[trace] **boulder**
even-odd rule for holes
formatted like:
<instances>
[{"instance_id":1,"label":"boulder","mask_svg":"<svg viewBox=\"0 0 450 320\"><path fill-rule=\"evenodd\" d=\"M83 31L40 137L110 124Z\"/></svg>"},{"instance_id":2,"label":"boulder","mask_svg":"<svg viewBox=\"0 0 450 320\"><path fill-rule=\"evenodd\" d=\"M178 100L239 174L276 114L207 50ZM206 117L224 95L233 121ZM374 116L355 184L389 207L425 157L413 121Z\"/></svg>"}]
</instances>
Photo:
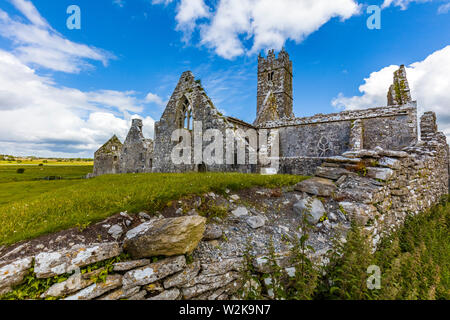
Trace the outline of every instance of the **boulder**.
<instances>
[{"instance_id":1,"label":"boulder","mask_svg":"<svg viewBox=\"0 0 450 320\"><path fill-rule=\"evenodd\" d=\"M369 204L378 202L383 200L384 196L382 192L383 189L382 184L375 180L367 177L351 176L343 176L344 179L339 183L339 188L336 194L335 198L340 201L344 201L364 203Z\"/></svg>"},{"instance_id":2,"label":"boulder","mask_svg":"<svg viewBox=\"0 0 450 320\"><path fill-rule=\"evenodd\" d=\"M5 294L10 291L12 287L21 283L24 277L28 272L32 265L33 260L31 256L26 258L20 259L6 265L0 268L0 295Z\"/></svg>"},{"instance_id":3,"label":"boulder","mask_svg":"<svg viewBox=\"0 0 450 320\"><path fill-rule=\"evenodd\" d=\"M104 268L101 268L92 272L84 274L76 273L70 277L65 281L55 284L48 289L45 293L41 295L41 298L52 297L63 297L83 289L94 283L92 279L94 277L104 270Z\"/></svg>"},{"instance_id":4,"label":"boulder","mask_svg":"<svg viewBox=\"0 0 450 320\"><path fill-rule=\"evenodd\" d=\"M336 185L334 184L332 180L316 177L314 177L303 181L299 183L295 186L295 190L319 196L328 196L326 197L332 196L336 189Z\"/></svg>"},{"instance_id":5,"label":"boulder","mask_svg":"<svg viewBox=\"0 0 450 320\"><path fill-rule=\"evenodd\" d=\"M186 267L186 261L185 256L178 256L176 257L171 257L151 264L144 267L132 270L125 273L123 280L123 286L125 289L137 286L141 286L149 284L157 281L182 270Z\"/></svg>"},{"instance_id":6,"label":"boulder","mask_svg":"<svg viewBox=\"0 0 450 320\"><path fill-rule=\"evenodd\" d=\"M235 280L239 277L239 272L230 272L225 274L214 276L200 275L192 280L184 286L182 290L183 298L188 299L198 296L203 293L223 287Z\"/></svg>"},{"instance_id":7,"label":"boulder","mask_svg":"<svg viewBox=\"0 0 450 320\"><path fill-rule=\"evenodd\" d=\"M322 202L315 198L306 198L294 204L294 212L298 214L300 217L307 216L307 221L312 224L317 224L326 212Z\"/></svg>"},{"instance_id":8,"label":"boulder","mask_svg":"<svg viewBox=\"0 0 450 320\"><path fill-rule=\"evenodd\" d=\"M237 218L244 217L242 216L247 216L248 214L248 212L247 208L241 206L236 209L232 211L233 216L235 216Z\"/></svg>"},{"instance_id":9,"label":"boulder","mask_svg":"<svg viewBox=\"0 0 450 320\"><path fill-rule=\"evenodd\" d=\"M105 282L96 283L82 290L75 294L64 299L65 300L91 300L96 298L102 295L107 292L119 287L122 285L122 275L111 275L106 278Z\"/></svg>"},{"instance_id":10,"label":"boulder","mask_svg":"<svg viewBox=\"0 0 450 320\"><path fill-rule=\"evenodd\" d=\"M405 158L409 156L407 152L401 151L388 150L378 149L378 154L382 156L384 156L396 158Z\"/></svg>"},{"instance_id":11,"label":"boulder","mask_svg":"<svg viewBox=\"0 0 450 320\"><path fill-rule=\"evenodd\" d=\"M251 216L253 217L249 217L246 222L252 229L257 229L263 227L265 224L265 220L263 217L259 216Z\"/></svg>"},{"instance_id":12,"label":"boulder","mask_svg":"<svg viewBox=\"0 0 450 320\"><path fill-rule=\"evenodd\" d=\"M238 195L234 194L230 196L230 199L234 201L239 201L240 199L240 197Z\"/></svg>"},{"instance_id":13,"label":"boulder","mask_svg":"<svg viewBox=\"0 0 450 320\"><path fill-rule=\"evenodd\" d=\"M115 242L111 243L105 243L93 244L89 246L77 245L69 249L51 252L42 252L35 257L35 264L34 271L38 278L46 278L71 272L81 267L101 261L106 260L121 254L122 250L118 243Z\"/></svg>"},{"instance_id":14,"label":"boulder","mask_svg":"<svg viewBox=\"0 0 450 320\"><path fill-rule=\"evenodd\" d=\"M233 259L228 259L217 262L206 264L202 264L202 270L201 275L204 276L211 276L223 274L232 271L241 271L243 267L244 259L242 258L231 258Z\"/></svg>"},{"instance_id":15,"label":"boulder","mask_svg":"<svg viewBox=\"0 0 450 320\"><path fill-rule=\"evenodd\" d=\"M164 281L164 288L168 289L174 287L181 286L185 284L190 281L197 276L200 270L200 262L194 262L189 265L182 271L172 276L171 276Z\"/></svg>"},{"instance_id":16,"label":"boulder","mask_svg":"<svg viewBox=\"0 0 450 320\"><path fill-rule=\"evenodd\" d=\"M116 240L120 238L122 235L124 231L122 227L120 225L116 224L117 225L113 225L108 231L108 234L110 234L110 236Z\"/></svg>"},{"instance_id":17,"label":"boulder","mask_svg":"<svg viewBox=\"0 0 450 320\"><path fill-rule=\"evenodd\" d=\"M393 176L394 172L392 169L388 168L369 167L368 169L367 167L367 177L382 180L384 181L388 180Z\"/></svg>"},{"instance_id":18,"label":"boulder","mask_svg":"<svg viewBox=\"0 0 450 320\"><path fill-rule=\"evenodd\" d=\"M325 166L319 166L321 167L317 167L315 174L316 176L334 180L338 180L341 176L351 173L347 170L342 168L337 167Z\"/></svg>"},{"instance_id":19,"label":"boulder","mask_svg":"<svg viewBox=\"0 0 450 320\"><path fill-rule=\"evenodd\" d=\"M378 162L379 166L386 167L394 169L400 169L401 167L401 162L400 160L388 157L383 157L378 160Z\"/></svg>"},{"instance_id":20,"label":"boulder","mask_svg":"<svg viewBox=\"0 0 450 320\"><path fill-rule=\"evenodd\" d=\"M145 290L141 290L141 291L131 296L126 300L129 300L134 301L145 300L145 295L146 297L147 293Z\"/></svg>"},{"instance_id":21,"label":"boulder","mask_svg":"<svg viewBox=\"0 0 450 320\"><path fill-rule=\"evenodd\" d=\"M124 243L124 249L131 254L134 259L156 256L171 256L189 253L193 251L197 246L199 242L203 237L205 230L206 218L199 216L187 216L183 217L153 220L142 224L135 228L129 231L126 235Z\"/></svg>"},{"instance_id":22,"label":"boulder","mask_svg":"<svg viewBox=\"0 0 450 320\"><path fill-rule=\"evenodd\" d=\"M177 300L177 299L180 295L180 290L176 288L169 290L167 290L156 296L152 297L146 300Z\"/></svg>"},{"instance_id":23,"label":"boulder","mask_svg":"<svg viewBox=\"0 0 450 320\"><path fill-rule=\"evenodd\" d=\"M139 260L129 261L123 262L119 262L114 264L113 267L113 271L118 272L122 271L126 271L140 267L150 264L150 260L146 259L143 259Z\"/></svg>"},{"instance_id":24,"label":"boulder","mask_svg":"<svg viewBox=\"0 0 450 320\"><path fill-rule=\"evenodd\" d=\"M379 153L377 151L373 150L369 150L361 149L363 150L349 151L345 152L341 155L344 157L353 158L364 158L368 157L377 158L379 157Z\"/></svg>"},{"instance_id":25,"label":"boulder","mask_svg":"<svg viewBox=\"0 0 450 320\"><path fill-rule=\"evenodd\" d=\"M203 236L203 240L208 240L206 241L218 239L222 237L223 233L223 231L221 227L215 224L207 224L206 227L205 232Z\"/></svg>"},{"instance_id":26,"label":"boulder","mask_svg":"<svg viewBox=\"0 0 450 320\"><path fill-rule=\"evenodd\" d=\"M360 203L344 202L340 202L339 205L341 209L347 214L349 214L351 218L359 224L364 226L370 218L374 218L377 213L378 213L377 209L373 205L369 205Z\"/></svg>"},{"instance_id":27,"label":"boulder","mask_svg":"<svg viewBox=\"0 0 450 320\"><path fill-rule=\"evenodd\" d=\"M99 298L98 300L115 300L126 299L140 292L140 290L141 290L139 286L131 288L128 289L120 288Z\"/></svg>"}]
</instances>

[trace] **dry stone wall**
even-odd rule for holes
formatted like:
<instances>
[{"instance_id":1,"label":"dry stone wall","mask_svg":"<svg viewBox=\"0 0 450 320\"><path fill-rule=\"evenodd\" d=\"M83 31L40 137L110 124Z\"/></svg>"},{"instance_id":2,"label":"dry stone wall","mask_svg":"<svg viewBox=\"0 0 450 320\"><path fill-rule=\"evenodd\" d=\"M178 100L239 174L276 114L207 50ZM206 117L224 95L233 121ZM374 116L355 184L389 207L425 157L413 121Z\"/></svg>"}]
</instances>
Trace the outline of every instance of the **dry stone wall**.
<instances>
[{"instance_id":1,"label":"dry stone wall","mask_svg":"<svg viewBox=\"0 0 450 320\"><path fill-rule=\"evenodd\" d=\"M381 236L401 226L407 216L414 215L427 210L440 201L441 197L448 194L449 186L449 153L445 135L437 130L435 113L427 112L421 117L421 141L413 146L407 147L401 151L389 150L377 147L372 150L359 150L345 152L342 156L330 157L316 170L316 177L298 184L297 189L313 197L325 197L325 209L338 206L344 212L363 225L373 235L374 245L378 242Z\"/></svg>"}]
</instances>

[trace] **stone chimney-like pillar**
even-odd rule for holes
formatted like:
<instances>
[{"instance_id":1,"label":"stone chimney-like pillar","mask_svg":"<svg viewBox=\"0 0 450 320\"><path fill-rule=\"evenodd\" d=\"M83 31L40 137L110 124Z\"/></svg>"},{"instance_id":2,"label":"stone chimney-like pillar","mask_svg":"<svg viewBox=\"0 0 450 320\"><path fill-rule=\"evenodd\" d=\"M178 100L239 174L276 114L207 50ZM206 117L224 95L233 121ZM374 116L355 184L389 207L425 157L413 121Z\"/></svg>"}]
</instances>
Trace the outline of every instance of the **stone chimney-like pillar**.
<instances>
[{"instance_id":1,"label":"stone chimney-like pillar","mask_svg":"<svg viewBox=\"0 0 450 320\"><path fill-rule=\"evenodd\" d=\"M425 141L430 139L430 135L433 135L437 133L436 114L433 112L425 112L422 116L420 120L421 138L421 139Z\"/></svg>"},{"instance_id":2,"label":"stone chimney-like pillar","mask_svg":"<svg viewBox=\"0 0 450 320\"><path fill-rule=\"evenodd\" d=\"M404 65L401 65L399 69L394 72L394 77L393 84L390 86L387 97L388 102L388 106L399 105L405 105L411 102L412 100L409 86L406 74L406 70Z\"/></svg>"}]
</instances>

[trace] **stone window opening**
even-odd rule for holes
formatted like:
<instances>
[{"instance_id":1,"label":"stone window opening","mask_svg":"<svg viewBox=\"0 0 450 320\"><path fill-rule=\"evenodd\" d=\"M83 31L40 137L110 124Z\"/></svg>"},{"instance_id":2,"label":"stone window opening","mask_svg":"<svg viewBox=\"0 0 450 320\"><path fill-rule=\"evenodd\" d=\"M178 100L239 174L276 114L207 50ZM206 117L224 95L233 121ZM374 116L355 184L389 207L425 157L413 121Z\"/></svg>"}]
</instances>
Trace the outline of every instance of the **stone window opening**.
<instances>
[{"instance_id":1,"label":"stone window opening","mask_svg":"<svg viewBox=\"0 0 450 320\"><path fill-rule=\"evenodd\" d=\"M140 153L140 161L144 161L144 157L143 153Z\"/></svg>"},{"instance_id":2,"label":"stone window opening","mask_svg":"<svg viewBox=\"0 0 450 320\"><path fill-rule=\"evenodd\" d=\"M187 99L186 98L182 106L178 121L179 121L178 125L180 129L183 128L189 130L189 131L193 129L193 122L194 120L193 109L191 105Z\"/></svg>"},{"instance_id":3,"label":"stone window opening","mask_svg":"<svg viewBox=\"0 0 450 320\"><path fill-rule=\"evenodd\" d=\"M112 146L111 150L112 148L112 151L116 151L116 146Z\"/></svg>"},{"instance_id":4,"label":"stone window opening","mask_svg":"<svg viewBox=\"0 0 450 320\"><path fill-rule=\"evenodd\" d=\"M114 156L114 161L117 161L118 159L118 157L116 156Z\"/></svg>"},{"instance_id":5,"label":"stone window opening","mask_svg":"<svg viewBox=\"0 0 450 320\"><path fill-rule=\"evenodd\" d=\"M269 81L273 81L274 72L269 72L268 75L268 79Z\"/></svg>"}]
</instances>

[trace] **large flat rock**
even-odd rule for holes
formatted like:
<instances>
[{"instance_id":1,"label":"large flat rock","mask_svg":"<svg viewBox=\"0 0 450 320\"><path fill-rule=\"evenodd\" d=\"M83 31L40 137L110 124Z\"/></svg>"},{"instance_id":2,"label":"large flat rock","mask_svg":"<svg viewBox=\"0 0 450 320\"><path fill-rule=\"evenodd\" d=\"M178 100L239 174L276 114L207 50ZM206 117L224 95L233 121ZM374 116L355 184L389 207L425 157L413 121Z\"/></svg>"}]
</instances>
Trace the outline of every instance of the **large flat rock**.
<instances>
[{"instance_id":1,"label":"large flat rock","mask_svg":"<svg viewBox=\"0 0 450 320\"><path fill-rule=\"evenodd\" d=\"M10 291L12 287L21 283L24 277L27 273L31 267L33 259L30 257L17 260L0 268L0 295L4 294Z\"/></svg>"},{"instance_id":2,"label":"large flat rock","mask_svg":"<svg viewBox=\"0 0 450 320\"><path fill-rule=\"evenodd\" d=\"M295 186L295 190L308 193L309 194L320 196L324 196L328 197L332 195L336 190L336 186L333 181L328 179L318 177L314 177L303 181L299 183Z\"/></svg>"},{"instance_id":3,"label":"large flat rock","mask_svg":"<svg viewBox=\"0 0 450 320\"><path fill-rule=\"evenodd\" d=\"M155 256L171 256L189 253L195 249L202 238L205 231L206 219L200 216L188 216L182 217L154 220L144 223L129 231L126 235L124 245L124 249L131 254L133 258L137 259Z\"/></svg>"},{"instance_id":4,"label":"large flat rock","mask_svg":"<svg viewBox=\"0 0 450 320\"><path fill-rule=\"evenodd\" d=\"M184 256L178 256L176 257L172 257L153 263L141 268L132 270L127 272L124 276L123 281L123 286L125 289L149 284L181 271L186 267L186 260Z\"/></svg>"},{"instance_id":5,"label":"large flat rock","mask_svg":"<svg viewBox=\"0 0 450 320\"><path fill-rule=\"evenodd\" d=\"M75 246L70 249L50 252L42 252L35 257L35 264L34 271L38 278L46 278L71 272L81 267L101 261L106 260L121 254L122 250L118 243L114 242L104 243L92 244L88 246L78 245Z\"/></svg>"}]
</instances>

